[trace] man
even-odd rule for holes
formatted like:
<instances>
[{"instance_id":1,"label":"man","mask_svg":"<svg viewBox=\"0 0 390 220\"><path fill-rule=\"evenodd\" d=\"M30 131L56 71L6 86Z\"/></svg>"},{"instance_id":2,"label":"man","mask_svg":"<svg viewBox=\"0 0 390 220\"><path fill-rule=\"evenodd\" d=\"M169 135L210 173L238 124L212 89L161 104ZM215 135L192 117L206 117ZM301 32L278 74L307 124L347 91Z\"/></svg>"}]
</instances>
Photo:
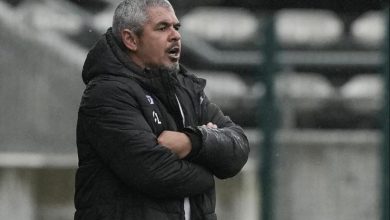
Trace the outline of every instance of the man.
<instances>
[{"instance_id":1,"label":"man","mask_svg":"<svg viewBox=\"0 0 390 220\"><path fill-rule=\"evenodd\" d=\"M77 142L79 162L76 178L75 206L76 206L75 220L215 220L215 192L214 177L227 178L236 175L247 161L249 150L248 142L243 130L220 111L218 107L210 102L203 92L205 81L187 72L179 63L181 48L180 24L170 3L165 0L128 0L120 3L115 12L113 25L88 54L83 69L82 76L86 86L79 109L77 129Z\"/></svg>"}]
</instances>

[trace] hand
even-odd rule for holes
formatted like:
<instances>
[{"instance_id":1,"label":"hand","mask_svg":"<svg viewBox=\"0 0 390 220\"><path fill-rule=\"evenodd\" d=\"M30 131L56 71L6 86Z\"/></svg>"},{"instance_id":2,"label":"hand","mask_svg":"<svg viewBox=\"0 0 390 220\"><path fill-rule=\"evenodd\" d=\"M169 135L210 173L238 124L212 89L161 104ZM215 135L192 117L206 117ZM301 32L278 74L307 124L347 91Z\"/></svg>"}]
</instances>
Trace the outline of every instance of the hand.
<instances>
[{"instance_id":1,"label":"hand","mask_svg":"<svg viewBox=\"0 0 390 220\"><path fill-rule=\"evenodd\" d=\"M212 123L213 122L208 122L207 125L203 125L203 126L211 129L215 129L219 127L217 125Z\"/></svg>"},{"instance_id":2,"label":"hand","mask_svg":"<svg viewBox=\"0 0 390 220\"><path fill-rule=\"evenodd\" d=\"M185 134L180 132L170 131L163 131L160 135L157 140L159 144L169 149L174 153L178 155L180 159L184 158L185 157L190 153L192 149L192 145L190 140L189 137Z\"/></svg>"}]
</instances>

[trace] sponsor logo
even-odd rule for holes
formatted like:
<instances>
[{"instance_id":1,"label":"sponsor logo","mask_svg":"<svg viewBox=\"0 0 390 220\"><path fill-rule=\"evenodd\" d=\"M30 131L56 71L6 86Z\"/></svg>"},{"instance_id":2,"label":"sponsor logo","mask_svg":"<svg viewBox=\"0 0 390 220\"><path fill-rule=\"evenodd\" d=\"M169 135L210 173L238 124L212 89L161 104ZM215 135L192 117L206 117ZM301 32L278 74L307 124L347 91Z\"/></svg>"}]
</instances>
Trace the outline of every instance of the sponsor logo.
<instances>
[{"instance_id":1,"label":"sponsor logo","mask_svg":"<svg viewBox=\"0 0 390 220\"><path fill-rule=\"evenodd\" d=\"M152 115L154 119L155 123L160 124L162 124L159 118L157 113L154 111L153 110Z\"/></svg>"}]
</instances>

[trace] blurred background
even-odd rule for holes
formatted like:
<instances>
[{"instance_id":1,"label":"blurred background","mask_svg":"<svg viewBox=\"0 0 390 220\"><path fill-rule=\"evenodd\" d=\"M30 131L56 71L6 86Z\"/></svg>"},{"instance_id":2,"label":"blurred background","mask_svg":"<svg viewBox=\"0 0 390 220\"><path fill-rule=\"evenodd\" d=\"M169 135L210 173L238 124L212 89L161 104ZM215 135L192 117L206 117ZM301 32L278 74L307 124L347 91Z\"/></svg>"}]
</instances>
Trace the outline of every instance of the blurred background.
<instances>
[{"instance_id":1,"label":"blurred background","mask_svg":"<svg viewBox=\"0 0 390 220\"><path fill-rule=\"evenodd\" d=\"M388 2L377 0L272 1L240 0L171 0L182 26L181 30L183 45L182 63L199 76L207 79L207 94L212 101L220 105L224 112L245 129L251 144L250 160L238 176L225 181L217 180L217 213L220 220L378 220L388 208L382 197L390 191L382 184L388 181L388 142L388 73L389 69L387 27ZM113 12L119 0L0 0L0 220L73 220L74 175L77 164L75 129L78 106L84 86L81 79L82 66L88 50L111 24Z\"/></svg>"}]
</instances>

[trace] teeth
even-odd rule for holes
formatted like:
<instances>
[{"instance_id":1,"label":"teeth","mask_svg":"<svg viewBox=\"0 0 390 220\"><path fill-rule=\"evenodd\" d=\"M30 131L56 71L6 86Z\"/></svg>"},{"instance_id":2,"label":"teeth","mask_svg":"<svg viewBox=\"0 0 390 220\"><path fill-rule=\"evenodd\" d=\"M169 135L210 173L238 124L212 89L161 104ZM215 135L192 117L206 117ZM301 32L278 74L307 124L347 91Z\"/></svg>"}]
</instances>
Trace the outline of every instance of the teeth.
<instances>
[{"instance_id":1,"label":"teeth","mask_svg":"<svg viewBox=\"0 0 390 220\"><path fill-rule=\"evenodd\" d=\"M170 54L168 55L173 59L178 60L180 55L179 56L180 52L180 48L176 46L172 48L171 48L166 52Z\"/></svg>"},{"instance_id":2,"label":"teeth","mask_svg":"<svg viewBox=\"0 0 390 220\"><path fill-rule=\"evenodd\" d=\"M170 53L178 53L179 52L179 48L178 47L174 47L170 49L167 51Z\"/></svg>"}]
</instances>

